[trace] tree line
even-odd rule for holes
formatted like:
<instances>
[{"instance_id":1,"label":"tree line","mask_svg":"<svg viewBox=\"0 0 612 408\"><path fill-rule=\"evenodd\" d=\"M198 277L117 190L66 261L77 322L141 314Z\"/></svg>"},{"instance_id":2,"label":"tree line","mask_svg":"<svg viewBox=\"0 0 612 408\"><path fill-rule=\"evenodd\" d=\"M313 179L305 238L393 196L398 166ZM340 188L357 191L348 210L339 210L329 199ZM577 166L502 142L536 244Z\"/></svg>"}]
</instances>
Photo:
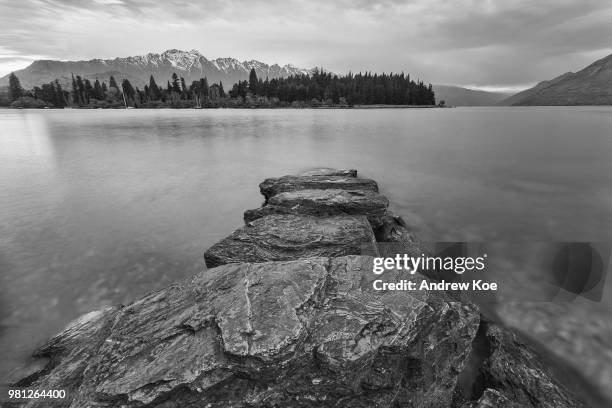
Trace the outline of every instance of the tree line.
<instances>
[{"instance_id":1,"label":"tree line","mask_svg":"<svg viewBox=\"0 0 612 408\"><path fill-rule=\"evenodd\" d=\"M373 74L369 72L339 76L317 69L309 74L293 75L285 78L261 79L252 68L248 80L236 82L227 94L222 82L212 84L204 77L187 85L185 79L174 73L164 86L158 84L152 74L142 90L133 86L127 78L120 83L111 75L107 83L97 78L93 81L73 74L68 89L64 89L58 80L27 90L23 89L17 76L12 72L9 77L8 102L15 107L88 107L92 108L125 107L149 108L162 107L275 107L298 106L345 106L381 104L390 105L435 105L435 96L431 84L426 85L421 81L414 81L406 74Z\"/></svg>"},{"instance_id":2,"label":"tree line","mask_svg":"<svg viewBox=\"0 0 612 408\"><path fill-rule=\"evenodd\" d=\"M435 105L435 95L431 84L426 86L422 81L412 81L410 76L403 73L397 74L374 74L370 72L337 76L316 68L311 74L293 75L286 78L262 79L258 78L254 70L251 71L248 81L240 81L233 86L229 93L231 97L239 97L246 98L248 94L270 98L276 98L281 102L291 103L297 101L303 101L317 103L330 103L337 105L343 102L349 105L371 105L375 104L398 105Z\"/></svg>"},{"instance_id":3,"label":"tree line","mask_svg":"<svg viewBox=\"0 0 612 408\"><path fill-rule=\"evenodd\" d=\"M96 101L123 101L124 105L138 107L154 107L160 105L168 104L172 107L200 107L213 99L225 98L226 96L222 82L210 86L206 78L202 78L187 85L184 78L173 73L171 79L167 81L166 87L158 85L152 74L142 90L132 85L128 79L123 79L120 86L114 77L110 76L109 85L96 79L93 84L87 79L81 78L80 76L72 77L72 85L71 100L79 106L87 106Z\"/></svg>"}]
</instances>

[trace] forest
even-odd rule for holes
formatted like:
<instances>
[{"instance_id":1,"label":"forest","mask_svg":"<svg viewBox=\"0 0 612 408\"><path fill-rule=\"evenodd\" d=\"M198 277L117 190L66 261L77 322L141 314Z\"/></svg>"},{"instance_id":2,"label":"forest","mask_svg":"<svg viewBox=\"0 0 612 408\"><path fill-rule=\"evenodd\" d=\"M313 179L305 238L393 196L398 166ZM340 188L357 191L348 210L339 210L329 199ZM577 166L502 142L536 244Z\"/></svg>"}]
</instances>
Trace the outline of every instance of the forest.
<instances>
[{"instance_id":1,"label":"forest","mask_svg":"<svg viewBox=\"0 0 612 408\"><path fill-rule=\"evenodd\" d=\"M9 85L5 96L0 101L14 108L212 108L229 107L233 108L316 107L349 107L369 105L435 106L435 96L431 84L426 85L421 81L415 81L405 74L379 74L368 72L339 76L316 68L309 74L294 75L284 78L259 78L253 68L247 80L236 82L227 93L222 82L210 84L205 77L187 84L185 79L174 73L164 86L157 83L152 74L142 90L133 86L128 79L122 79L120 83L112 75L107 83L96 78L92 80L73 74L69 87L62 87L59 79L28 90L23 89L17 76L13 72L9 77Z\"/></svg>"}]
</instances>

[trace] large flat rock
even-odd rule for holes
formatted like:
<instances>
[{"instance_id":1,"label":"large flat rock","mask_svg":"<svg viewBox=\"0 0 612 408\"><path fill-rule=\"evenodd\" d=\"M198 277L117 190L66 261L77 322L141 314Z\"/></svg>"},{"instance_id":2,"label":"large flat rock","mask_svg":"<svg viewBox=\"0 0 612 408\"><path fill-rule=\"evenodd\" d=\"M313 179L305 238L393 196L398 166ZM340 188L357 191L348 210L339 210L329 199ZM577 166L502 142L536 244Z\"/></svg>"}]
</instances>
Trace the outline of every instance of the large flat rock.
<instances>
[{"instance_id":1,"label":"large flat rock","mask_svg":"<svg viewBox=\"0 0 612 408\"><path fill-rule=\"evenodd\" d=\"M372 257L350 256L338 258L313 258L287 262L231 264L202 272L193 278L153 293L125 307L111 308L84 316L38 350L36 356L48 361L46 367L20 382L21 386L40 389L65 389L67 397L59 406L72 407L312 407L449 407L457 380L479 325L479 315L473 306L453 302L440 292L389 292L372 290L373 279L397 280L406 274L394 270L378 276L372 274ZM44 407L49 401L31 400L24 404L29 407Z\"/></svg>"},{"instance_id":2,"label":"large flat rock","mask_svg":"<svg viewBox=\"0 0 612 408\"><path fill-rule=\"evenodd\" d=\"M204 257L208 268L228 263L247 262L258 262L291 260L316 256L371 255L377 254L375 239L370 224L365 216L341 216L319 217L300 215L270 215L248 223L214 245L206 251Z\"/></svg>"},{"instance_id":3,"label":"large flat rock","mask_svg":"<svg viewBox=\"0 0 612 408\"><path fill-rule=\"evenodd\" d=\"M270 178L265 180L259 185L261 193L266 199L266 201L277 194L290 191L320 189L331 189L354 190L369 191L378 192L378 185L374 180L347 176L284 176L279 178Z\"/></svg>"},{"instance_id":4,"label":"large flat rock","mask_svg":"<svg viewBox=\"0 0 612 408\"><path fill-rule=\"evenodd\" d=\"M382 221L389 203L387 197L372 191L365 191L355 190L349 191L337 189L319 190L312 190L308 189L284 192L271 197L266 205L257 209L247 210L244 214L244 219L247 223L270 214L288 214L322 216L347 214L352 215L365 215L373 226L382 225Z\"/></svg>"}]
</instances>

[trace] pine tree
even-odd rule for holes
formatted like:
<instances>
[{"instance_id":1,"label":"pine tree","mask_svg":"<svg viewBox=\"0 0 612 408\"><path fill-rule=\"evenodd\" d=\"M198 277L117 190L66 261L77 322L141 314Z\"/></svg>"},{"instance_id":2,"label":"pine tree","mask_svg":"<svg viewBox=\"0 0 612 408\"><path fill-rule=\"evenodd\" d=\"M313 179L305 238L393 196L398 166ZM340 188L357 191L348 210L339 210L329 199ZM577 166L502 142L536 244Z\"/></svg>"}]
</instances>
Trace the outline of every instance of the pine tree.
<instances>
[{"instance_id":1,"label":"pine tree","mask_svg":"<svg viewBox=\"0 0 612 408\"><path fill-rule=\"evenodd\" d=\"M74 103L79 104L81 103L80 96L79 98L79 93L76 81L73 73L72 76L72 99Z\"/></svg>"},{"instance_id":2,"label":"pine tree","mask_svg":"<svg viewBox=\"0 0 612 408\"><path fill-rule=\"evenodd\" d=\"M172 76L172 84L171 82L172 87L172 91L177 93L178 94L182 93L181 92L180 84L179 79L176 73L173 73Z\"/></svg>"},{"instance_id":3,"label":"pine tree","mask_svg":"<svg viewBox=\"0 0 612 408\"><path fill-rule=\"evenodd\" d=\"M9 90L8 88L9 95L9 101L14 101L23 96L24 92L24 91L17 76L12 72L9 76Z\"/></svg>"},{"instance_id":4,"label":"pine tree","mask_svg":"<svg viewBox=\"0 0 612 408\"><path fill-rule=\"evenodd\" d=\"M74 74L70 74L72 75L72 102L78 104L82 101L79 101L79 90L76 85L76 81L74 78Z\"/></svg>"},{"instance_id":5,"label":"pine tree","mask_svg":"<svg viewBox=\"0 0 612 408\"><path fill-rule=\"evenodd\" d=\"M47 103L51 103L52 105L55 95L55 88L52 83L44 84L40 87L34 87L33 89L34 97L43 101Z\"/></svg>"},{"instance_id":6,"label":"pine tree","mask_svg":"<svg viewBox=\"0 0 612 408\"><path fill-rule=\"evenodd\" d=\"M209 95L209 87L208 83L207 78L201 78L199 82L200 82L199 89L200 87L201 93L201 98L206 101L208 99Z\"/></svg>"},{"instance_id":7,"label":"pine tree","mask_svg":"<svg viewBox=\"0 0 612 408\"><path fill-rule=\"evenodd\" d=\"M124 79L122 82L122 90L127 100L135 100L135 97L136 93L134 89L128 79Z\"/></svg>"},{"instance_id":8,"label":"pine tree","mask_svg":"<svg viewBox=\"0 0 612 408\"><path fill-rule=\"evenodd\" d=\"M98 100L103 100L104 98L103 94L102 87L97 77L94 83L94 89L93 94L94 92L94 98Z\"/></svg>"},{"instance_id":9,"label":"pine tree","mask_svg":"<svg viewBox=\"0 0 612 408\"><path fill-rule=\"evenodd\" d=\"M258 80L256 73L254 68L252 68L250 72L249 79L248 87L249 91L255 94L257 90Z\"/></svg>"},{"instance_id":10,"label":"pine tree","mask_svg":"<svg viewBox=\"0 0 612 408\"><path fill-rule=\"evenodd\" d=\"M159 100L161 97L161 92L158 86L155 81L155 80L152 74L150 77L148 90L149 98L154 101Z\"/></svg>"},{"instance_id":11,"label":"pine tree","mask_svg":"<svg viewBox=\"0 0 612 408\"><path fill-rule=\"evenodd\" d=\"M109 85L110 88L114 88L119 89L118 85L114 77L112 76L110 76Z\"/></svg>"},{"instance_id":12,"label":"pine tree","mask_svg":"<svg viewBox=\"0 0 612 408\"><path fill-rule=\"evenodd\" d=\"M224 98L226 96L225 93L222 82L221 80L219 83L219 93L221 98Z\"/></svg>"},{"instance_id":13,"label":"pine tree","mask_svg":"<svg viewBox=\"0 0 612 408\"><path fill-rule=\"evenodd\" d=\"M86 92L85 85L82 78L81 78L78 74L76 78L76 82L79 98L79 100L84 104L88 104L89 102L87 98Z\"/></svg>"},{"instance_id":14,"label":"pine tree","mask_svg":"<svg viewBox=\"0 0 612 408\"><path fill-rule=\"evenodd\" d=\"M144 103L142 102L146 100L146 92L140 90L138 89L140 88L136 87L136 93L137 99L135 104L137 107L136 103L139 104ZM146 85L145 86L146 88Z\"/></svg>"},{"instance_id":15,"label":"pine tree","mask_svg":"<svg viewBox=\"0 0 612 408\"><path fill-rule=\"evenodd\" d=\"M185 80L182 76L180 79L181 87L181 93L182 99L188 99L189 95L188 94L188 90L186 85Z\"/></svg>"},{"instance_id":16,"label":"pine tree","mask_svg":"<svg viewBox=\"0 0 612 408\"><path fill-rule=\"evenodd\" d=\"M88 79L85 79L84 82L86 98L87 98L87 102L88 104L91 99L95 99L94 89L91 83Z\"/></svg>"},{"instance_id":17,"label":"pine tree","mask_svg":"<svg viewBox=\"0 0 612 408\"><path fill-rule=\"evenodd\" d=\"M66 106L66 102L64 96L64 92L61 87L59 80L55 79L55 86L56 94L54 104L57 108L63 108Z\"/></svg>"}]
</instances>

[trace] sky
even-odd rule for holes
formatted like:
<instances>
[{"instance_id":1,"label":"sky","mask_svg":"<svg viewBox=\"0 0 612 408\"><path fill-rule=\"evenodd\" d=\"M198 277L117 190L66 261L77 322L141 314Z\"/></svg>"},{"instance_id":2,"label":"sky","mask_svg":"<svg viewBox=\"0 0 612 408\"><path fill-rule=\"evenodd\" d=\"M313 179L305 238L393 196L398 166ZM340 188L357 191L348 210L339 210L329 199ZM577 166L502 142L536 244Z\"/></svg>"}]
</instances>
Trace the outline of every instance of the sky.
<instances>
[{"instance_id":1,"label":"sky","mask_svg":"<svg viewBox=\"0 0 612 408\"><path fill-rule=\"evenodd\" d=\"M25 67L37 59L73 60L122 57L163 51L168 49L199 50L206 58L232 57L242 60L256 59L268 63L291 64L306 68L318 66L336 73L365 71L382 72L406 72L429 83L461 85L488 90L516 91L566 72L579 70L596 60L612 53L612 0L419 0L407 1L385 0L121 0L0 0L0 76Z\"/></svg>"}]
</instances>

